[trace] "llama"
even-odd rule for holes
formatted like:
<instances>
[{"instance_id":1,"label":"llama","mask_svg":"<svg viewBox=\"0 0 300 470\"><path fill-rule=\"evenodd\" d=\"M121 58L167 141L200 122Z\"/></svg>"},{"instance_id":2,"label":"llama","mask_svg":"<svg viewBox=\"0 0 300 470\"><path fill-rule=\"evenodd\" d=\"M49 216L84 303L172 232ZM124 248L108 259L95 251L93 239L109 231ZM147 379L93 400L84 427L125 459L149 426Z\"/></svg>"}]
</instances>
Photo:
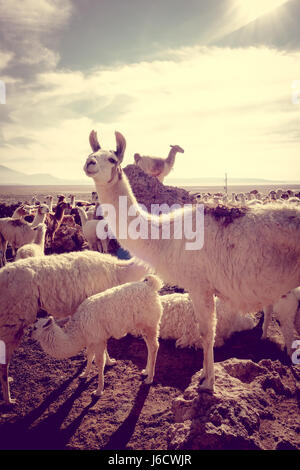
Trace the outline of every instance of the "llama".
<instances>
[{"instance_id":1,"label":"llama","mask_svg":"<svg viewBox=\"0 0 300 470\"><path fill-rule=\"evenodd\" d=\"M75 355L85 347L87 347L87 364L86 369L80 376L85 379L89 374L94 356L99 371L98 386L94 394L99 397L103 392L104 384L104 370L105 362L113 363L107 352L107 340L112 337L118 339L129 333L135 336L143 336L146 343L148 352L147 364L141 375L147 375L145 383L150 385L153 381L158 346L159 326L162 310L159 296L157 292L162 286L160 279L150 274L142 281L129 283L109 289L86 299L78 308L67 324L64 330L57 325L52 317L39 319L34 327L32 336L39 341L45 352L59 359L67 358Z\"/></svg>"},{"instance_id":2,"label":"llama","mask_svg":"<svg viewBox=\"0 0 300 470\"><path fill-rule=\"evenodd\" d=\"M2 386L4 400L9 403L10 397L8 379L8 371L10 359L22 336L24 328L34 322L40 309L44 309L51 315L58 319L73 314L81 302L90 296L117 285L142 279L149 272L149 268L142 263L134 259L127 261L122 261L110 255L93 252L86 250L81 252L76 252L40 257L32 257L9 264L0 270L0 292L6 295L0 295L0 338L6 345L6 365L0 365L0 379Z\"/></svg>"},{"instance_id":3,"label":"llama","mask_svg":"<svg viewBox=\"0 0 300 470\"><path fill-rule=\"evenodd\" d=\"M17 250L16 260L18 260L30 257L35 257L35 256L39 257L44 256L44 250L46 230L47 228L45 224L39 224L33 229L36 231L36 235L35 239L33 243L24 245Z\"/></svg>"},{"instance_id":4,"label":"llama","mask_svg":"<svg viewBox=\"0 0 300 470\"><path fill-rule=\"evenodd\" d=\"M78 212L80 217L82 229L83 234L88 243L89 249L94 251L105 252L104 247L105 240L101 240L97 237L96 228L99 221L98 219L94 219L88 220L88 215L85 210L81 207L77 207Z\"/></svg>"},{"instance_id":5,"label":"llama","mask_svg":"<svg viewBox=\"0 0 300 470\"><path fill-rule=\"evenodd\" d=\"M163 310L160 327L160 337L163 339L176 339L176 347L189 347L202 348L202 338L198 335L195 314L192 302L189 294L182 294L176 293L161 296L161 302ZM225 304L217 298L215 298L217 324L216 325L216 332L214 346L219 347L223 346L225 342L233 333L251 329L255 326L253 317L249 314L242 314L234 312Z\"/></svg>"},{"instance_id":6,"label":"llama","mask_svg":"<svg viewBox=\"0 0 300 470\"><path fill-rule=\"evenodd\" d=\"M47 236L49 237L51 244L54 242L55 235L56 233L59 229L62 223L65 216L64 215L65 210L70 207L69 203L68 203L63 200L59 202L58 203L55 209L55 213L53 214L48 214L48 222L47 227L48 225ZM74 220L72 216L70 216L74 226L75 224Z\"/></svg>"},{"instance_id":7,"label":"llama","mask_svg":"<svg viewBox=\"0 0 300 470\"><path fill-rule=\"evenodd\" d=\"M175 146L171 145L171 149L167 158L165 159L158 157L142 156L136 152L134 155L135 164L141 168L145 173L151 176L157 177L157 178L162 184L165 177L169 174L173 167L175 162L175 158L177 153L184 153L184 150L180 146L176 145Z\"/></svg>"},{"instance_id":8,"label":"llama","mask_svg":"<svg viewBox=\"0 0 300 470\"><path fill-rule=\"evenodd\" d=\"M144 238L123 236L124 226L120 231L119 216L116 217L114 231L122 246L132 254L142 259L155 268L156 273L167 283L181 286L190 293L203 342L203 366L200 378L200 390L214 390L214 363L213 348L215 332L215 319L214 294L236 311L245 312L257 311L265 305L273 304L281 295L300 285L300 207L292 205L265 204L247 208L210 208L204 211L203 224L205 243L201 249L187 249L188 238L184 235L180 238L163 239L161 235L163 228L162 218L148 214L138 205L127 178L121 167L127 142L120 132L116 132L116 151L101 150L96 134L93 130L89 135L92 152L85 161L84 170L87 176L93 178L101 203L114 206L117 214L120 214L120 196L124 197L130 210L126 215L127 228L138 221L151 235L151 227L155 226L161 236ZM172 233L182 218L182 210L169 214ZM196 219L199 209L199 205L192 208L188 213L190 217Z\"/></svg>"}]
</instances>

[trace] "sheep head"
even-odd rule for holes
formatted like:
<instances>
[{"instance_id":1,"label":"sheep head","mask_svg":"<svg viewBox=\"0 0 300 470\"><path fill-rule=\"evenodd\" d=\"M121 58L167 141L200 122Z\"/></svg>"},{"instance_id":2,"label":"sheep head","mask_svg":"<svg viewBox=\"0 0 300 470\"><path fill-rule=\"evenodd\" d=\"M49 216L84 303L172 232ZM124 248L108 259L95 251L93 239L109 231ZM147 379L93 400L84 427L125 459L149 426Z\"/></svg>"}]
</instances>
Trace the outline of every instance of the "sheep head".
<instances>
[{"instance_id":1,"label":"sheep head","mask_svg":"<svg viewBox=\"0 0 300 470\"><path fill-rule=\"evenodd\" d=\"M115 132L116 140L116 151L108 150L102 150L98 141L97 135L95 131L91 131L89 138L90 144L93 151L88 157L84 166L84 170L87 176L92 177L96 183L104 186L109 184L113 184L117 181L121 174L120 165L123 159L126 146L126 141L122 134L118 132Z\"/></svg>"},{"instance_id":2,"label":"sheep head","mask_svg":"<svg viewBox=\"0 0 300 470\"><path fill-rule=\"evenodd\" d=\"M31 337L36 340L39 340L40 337L43 333L45 331L52 327L55 322L53 316L51 316L47 317L39 318L33 325L31 329Z\"/></svg>"}]
</instances>

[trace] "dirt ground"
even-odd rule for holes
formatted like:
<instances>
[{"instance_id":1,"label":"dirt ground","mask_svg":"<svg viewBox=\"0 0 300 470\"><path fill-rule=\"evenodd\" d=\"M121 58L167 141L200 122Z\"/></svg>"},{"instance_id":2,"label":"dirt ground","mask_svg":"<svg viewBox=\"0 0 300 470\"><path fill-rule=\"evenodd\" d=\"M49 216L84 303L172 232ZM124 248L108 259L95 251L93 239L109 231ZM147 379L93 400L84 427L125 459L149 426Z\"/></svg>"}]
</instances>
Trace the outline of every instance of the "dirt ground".
<instances>
[{"instance_id":1,"label":"dirt ground","mask_svg":"<svg viewBox=\"0 0 300 470\"><path fill-rule=\"evenodd\" d=\"M174 421L172 410L172 403L188 386L194 373L202 367L202 350L177 349L173 340L160 340L160 344L154 384L150 386L143 384L140 372L146 361L146 347L142 339L127 336L120 340L110 340L108 349L111 356L117 358L117 365L105 369L105 391L99 399L91 396L97 381L97 371L94 365L90 376L85 382L78 378L85 364L83 352L69 360L56 360L44 354L38 344L32 340L27 331L11 362L10 375L14 379L11 385L12 397L18 401L12 408L2 403L0 407L0 449L77 449L86 450L107 449L162 450L168 448L169 428ZM281 338L276 324L272 324L271 339L264 341L260 340L262 319L258 313L257 325L253 330L234 334L223 347L214 349L216 362L233 357L257 361L267 358L287 364L289 360L282 350ZM288 416L293 419L300 415L297 402L278 397L278 409L282 409L284 422ZM277 430L270 438L270 426L267 419L261 425L262 447L273 448Z\"/></svg>"}]
</instances>

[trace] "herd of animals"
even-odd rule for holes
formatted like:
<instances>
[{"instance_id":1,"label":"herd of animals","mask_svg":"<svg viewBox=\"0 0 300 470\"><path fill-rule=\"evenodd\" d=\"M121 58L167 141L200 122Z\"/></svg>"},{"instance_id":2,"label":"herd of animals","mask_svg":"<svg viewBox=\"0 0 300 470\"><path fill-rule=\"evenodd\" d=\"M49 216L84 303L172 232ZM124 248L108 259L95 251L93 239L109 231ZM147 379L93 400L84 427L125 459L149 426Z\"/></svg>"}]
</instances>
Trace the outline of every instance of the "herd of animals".
<instances>
[{"instance_id":1,"label":"herd of animals","mask_svg":"<svg viewBox=\"0 0 300 470\"><path fill-rule=\"evenodd\" d=\"M8 374L10 360L27 327L46 353L57 358L70 358L86 347L87 366L80 378L87 378L94 359L98 369L98 384L94 394L101 395L104 389L104 366L114 364L107 351L107 342L110 337L120 338L130 333L144 338L148 351L146 367L142 372L146 383L152 383L159 345L158 338L174 338L177 346L203 348L203 365L199 390L214 390L214 369L213 346L221 346L234 332L254 328L255 322L252 313L264 309L263 339L267 337L268 326L273 313L279 321L288 354L292 354L295 335L300 334L300 312L298 305L300 298L300 193L278 190L263 196L257 191L240 194L197 194L190 210L193 218L199 202L205 205L204 225L205 241L203 248L197 252L184 249L186 239L122 239L122 245L133 257L129 260L121 260L107 253L107 242L97 237L96 226L99 221L99 202L113 204L117 211L120 195L127 197L146 224L154 222L161 228L161 218L144 212L138 205L122 166L126 145L124 136L116 131L116 151L101 149L96 132L92 131L88 137L92 152L88 156L84 165L84 173L94 180L96 190L89 201L75 201L75 197L59 195L55 204L52 196L17 207L12 216L0 218L0 242L1 258L0 281L0 344L5 345L5 363L0 364L0 376L3 398L6 403L13 403L10 393ZM89 250L45 256L45 241L52 244L62 223L72 225L80 222ZM172 146L167 159L134 154L135 163L146 173L162 182L174 165L176 152L184 153L180 146ZM180 286L189 293L159 295L163 283ZM7 263L6 253L9 243L14 261ZM173 224L181 214L180 209L169 216Z\"/></svg>"}]
</instances>

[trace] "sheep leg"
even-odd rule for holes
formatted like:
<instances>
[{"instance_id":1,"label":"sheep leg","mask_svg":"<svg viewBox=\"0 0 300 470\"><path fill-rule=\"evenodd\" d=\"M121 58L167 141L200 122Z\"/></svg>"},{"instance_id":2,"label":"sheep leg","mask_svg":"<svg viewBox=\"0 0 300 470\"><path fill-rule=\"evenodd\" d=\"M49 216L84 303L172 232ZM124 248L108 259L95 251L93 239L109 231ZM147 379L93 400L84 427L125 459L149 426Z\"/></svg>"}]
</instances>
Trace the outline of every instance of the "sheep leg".
<instances>
[{"instance_id":1,"label":"sheep leg","mask_svg":"<svg viewBox=\"0 0 300 470\"><path fill-rule=\"evenodd\" d=\"M200 297L198 292L197 294L191 294L192 302L193 302L196 319L196 323L198 323L199 334L202 338L203 350L203 367L200 376L200 382L199 389L213 391L215 378L214 373L214 356L213 351L216 323L216 319L215 306L212 293L207 293Z\"/></svg>"},{"instance_id":2,"label":"sheep leg","mask_svg":"<svg viewBox=\"0 0 300 470\"><path fill-rule=\"evenodd\" d=\"M7 262L6 257L6 253L8 242L3 238L1 234L0 235L0 243L1 259L0 263L1 261L0 267L4 266L6 263Z\"/></svg>"},{"instance_id":3,"label":"sheep leg","mask_svg":"<svg viewBox=\"0 0 300 470\"><path fill-rule=\"evenodd\" d=\"M263 308L264 316L263 330L262 339L266 339L267 337L267 333L268 329L272 316L273 310L273 306L271 305L269 305Z\"/></svg>"},{"instance_id":4,"label":"sheep leg","mask_svg":"<svg viewBox=\"0 0 300 470\"><path fill-rule=\"evenodd\" d=\"M79 375L80 380L81 379L83 379L87 378L92 366L92 362L95 354L95 348L92 346L88 346L87 349L87 362L85 370Z\"/></svg>"},{"instance_id":5,"label":"sheep leg","mask_svg":"<svg viewBox=\"0 0 300 470\"><path fill-rule=\"evenodd\" d=\"M10 386L9 382L13 380L8 376L9 366L12 355L18 344L23 332L23 329L19 330L16 335L16 340L12 342L6 342L6 358L5 356L6 364L0 364L0 382L2 387L2 391L3 399L7 404L15 404L17 400L11 399L10 390Z\"/></svg>"},{"instance_id":6,"label":"sheep leg","mask_svg":"<svg viewBox=\"0 0 300 470\"><path fill-rule=\"evenodd\" d=\"M155 371L156 359L159 346L159 345L157 337L157 331L155 328L154 330L150 330L145 333L144 335L144 339L146 343L148 355L147 356L147 363L146 368L142 371L142 375L146 375L148 376L145 381L146 384L152 384Z\"/></svg>"},{"instance_id":7,"label":"sheep leg","mask_svg":"<svg viewBox=\"0 0 300 470\"><path fill-rule=\"evenodd\" d=\"M95 355L95 361L98 368L99 373L98 376L98 385L97 389L93 392L93 395L97 396L101 396L103 392L104 386L104 370L106 355L106 341L103 341L97 345L97 349Z\"/></svg>"}]
</instances>

